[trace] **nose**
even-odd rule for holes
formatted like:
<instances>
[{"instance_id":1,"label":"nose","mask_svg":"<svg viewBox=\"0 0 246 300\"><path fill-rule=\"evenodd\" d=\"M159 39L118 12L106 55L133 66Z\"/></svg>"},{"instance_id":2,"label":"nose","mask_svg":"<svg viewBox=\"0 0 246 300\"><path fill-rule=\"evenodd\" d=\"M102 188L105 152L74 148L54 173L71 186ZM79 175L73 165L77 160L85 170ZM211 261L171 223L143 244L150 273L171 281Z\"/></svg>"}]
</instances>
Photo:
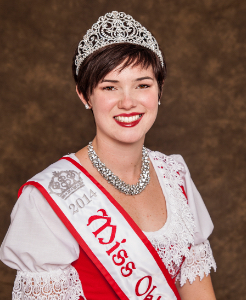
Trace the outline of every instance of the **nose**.
<instances>
[{"instance_id":1,"label":"nose","mask_svg":"<svg viewBox=\"0 0 246 300\"><path fill-rule=\"evenodd\" d=\"M136 107L137 103L136 99L135 98L132 93L128 92L123 92L119 101L118 102L118 107L121 109L130 110L132 108Z\"/></svg>"}]
</instances>

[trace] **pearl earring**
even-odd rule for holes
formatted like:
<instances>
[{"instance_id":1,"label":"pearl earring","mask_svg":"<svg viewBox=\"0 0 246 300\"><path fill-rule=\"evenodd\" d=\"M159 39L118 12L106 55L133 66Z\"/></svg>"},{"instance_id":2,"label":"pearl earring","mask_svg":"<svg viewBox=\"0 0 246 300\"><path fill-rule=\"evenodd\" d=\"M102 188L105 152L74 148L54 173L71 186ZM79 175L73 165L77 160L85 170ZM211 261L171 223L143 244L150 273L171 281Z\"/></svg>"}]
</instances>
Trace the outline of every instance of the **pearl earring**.
<instances>
[{"instance_id":1,"label":"pearl earring","mask_svg":"<svg viewBox=\"0 0 246 300\"><path fill-rule=\"evenodd\" d=\"M91 109L90 108L88 104L85 104L85 108L87 109Z\"/></svg>"},{"instance_id":2,"label":"pearl earring","mask_svg":"<svg viewBox=\"0 0 246 300\"><path fill-rule=\"evenodd\" d=\"M159 106L161 103L159 99L158 104Z\"/></svg>"}]
</instances>

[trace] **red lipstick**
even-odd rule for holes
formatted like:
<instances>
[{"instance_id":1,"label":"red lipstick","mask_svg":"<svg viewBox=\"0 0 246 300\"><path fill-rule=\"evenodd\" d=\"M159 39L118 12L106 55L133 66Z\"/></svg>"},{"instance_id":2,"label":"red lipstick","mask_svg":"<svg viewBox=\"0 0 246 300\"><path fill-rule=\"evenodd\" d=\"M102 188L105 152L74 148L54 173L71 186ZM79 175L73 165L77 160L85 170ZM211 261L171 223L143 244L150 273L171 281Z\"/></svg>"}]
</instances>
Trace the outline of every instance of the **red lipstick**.
<instances>
[{"instance_id":1,"label":"red lipstick","mask_svg":"<svg viewBox=\"0 0 246 300\"><path fill-rule=\"evenodd\" d=\"M138 112L134 112L132 113L128 113L130 114L124 113L114 116L116 117L120 116L127 117L138 115L143 115L143 113Z\"/></svg>"},{"instance_id":2,"label":"red lipstick","mask_svg":"<svg viewBox=\"0 0 246 300\"><path fill-rule=\"evenodd\" d=\"M128 114L125 113L121 114L120 114L114 117L114 120L115 118L116 123L123 127L133 127L137 125L141 120L144 114L142 113L132 113ZM137 120L130 122L124 122L118 121L115 117L128 117L135 116L137 115L141 115Z\"/></svg>"}]
</instances>

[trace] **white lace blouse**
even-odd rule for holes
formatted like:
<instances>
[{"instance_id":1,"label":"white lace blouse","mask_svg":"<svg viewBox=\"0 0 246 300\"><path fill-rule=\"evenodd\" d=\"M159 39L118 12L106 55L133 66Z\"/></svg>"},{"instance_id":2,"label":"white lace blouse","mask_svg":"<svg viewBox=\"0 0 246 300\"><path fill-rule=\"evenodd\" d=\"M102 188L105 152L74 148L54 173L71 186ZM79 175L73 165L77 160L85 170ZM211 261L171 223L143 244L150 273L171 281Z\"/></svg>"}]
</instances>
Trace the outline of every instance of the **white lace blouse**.
<instances>
[{"instance_id":1,"label":"white lace blouse","mask_svg":"<svg viewBox=\"0 0 246 300\"><path fill-rule=\"evenodd\" d=\"M27 186L15 205L11 215L11 224L1 247L0 258L8 266L17 270L17 274L14 286L12 299L17 300L23 299L30 300L39 299L46 300L50 299L63 300L78 300L80 296L84 296L80 280L77 272L70 264L79 258L79 245L52 209L46 200L38 190L31 186ZM181 287L188 279L191 284L198 275L201 279L210 273L211 267L216 268L210 245L207 239L213 229L213 224L201 197L190 177L189 171L183 159L180 155L167 156L158 152L149 152L150 158L155 169L166 200L167 212L167 221L161 229L155 232L144 232L162 259L172 278L180 281ZM184 187L188 200L188 204L181 190L180 185ZM79 162L75 155L71 153L70 157ZM189 251L188 245L192 245ZM184 257L186 258L182 264Z\"/></svg>"}]
</instances>

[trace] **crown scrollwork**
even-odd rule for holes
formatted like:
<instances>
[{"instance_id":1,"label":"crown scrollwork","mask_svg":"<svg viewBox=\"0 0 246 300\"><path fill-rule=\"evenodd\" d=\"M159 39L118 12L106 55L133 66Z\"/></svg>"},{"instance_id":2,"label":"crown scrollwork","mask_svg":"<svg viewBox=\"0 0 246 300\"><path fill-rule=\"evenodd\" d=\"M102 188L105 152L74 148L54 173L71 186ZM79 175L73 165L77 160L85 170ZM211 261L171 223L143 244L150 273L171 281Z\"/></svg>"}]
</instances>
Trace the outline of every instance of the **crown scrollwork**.
<instances>
[{"instance_id":1,"label":"crown scrollwork","mask_svg":"<svg viewBox=\"0 0 246 300\"><path fill-rule=\"evenodd\" d=\"M78 75L80 66L84 59L95 51L103 47L111 44L122 43L130 43L140 45L144 47L148 48L154 52L159 58L163 67L164 63L163 62L163 57L156 40L150 32L143 26L129 15L128 15L123 12L114 11L110 13L106 13L103 17L102 15L95 24L93 24L92 28L87 31L83 38L80 42L78 46L78 54L75 60L76 70L76 74Z\"/></svg>"},{"instance_id":2,"label":"crown scrollwork","mask_svg":"<svg viewBox=\"0 0 246 300\"><path fill-rule=\"evenodd\" d=\"M73 170L68 170L64 171L57 171L53 172L53 176L50 182L48 187L50 194L55 194L65 200L66 199L72 194L79 189L84 186L84 184L82 178L80 177L80 173Z\"/></svg>"}]
</instances>

